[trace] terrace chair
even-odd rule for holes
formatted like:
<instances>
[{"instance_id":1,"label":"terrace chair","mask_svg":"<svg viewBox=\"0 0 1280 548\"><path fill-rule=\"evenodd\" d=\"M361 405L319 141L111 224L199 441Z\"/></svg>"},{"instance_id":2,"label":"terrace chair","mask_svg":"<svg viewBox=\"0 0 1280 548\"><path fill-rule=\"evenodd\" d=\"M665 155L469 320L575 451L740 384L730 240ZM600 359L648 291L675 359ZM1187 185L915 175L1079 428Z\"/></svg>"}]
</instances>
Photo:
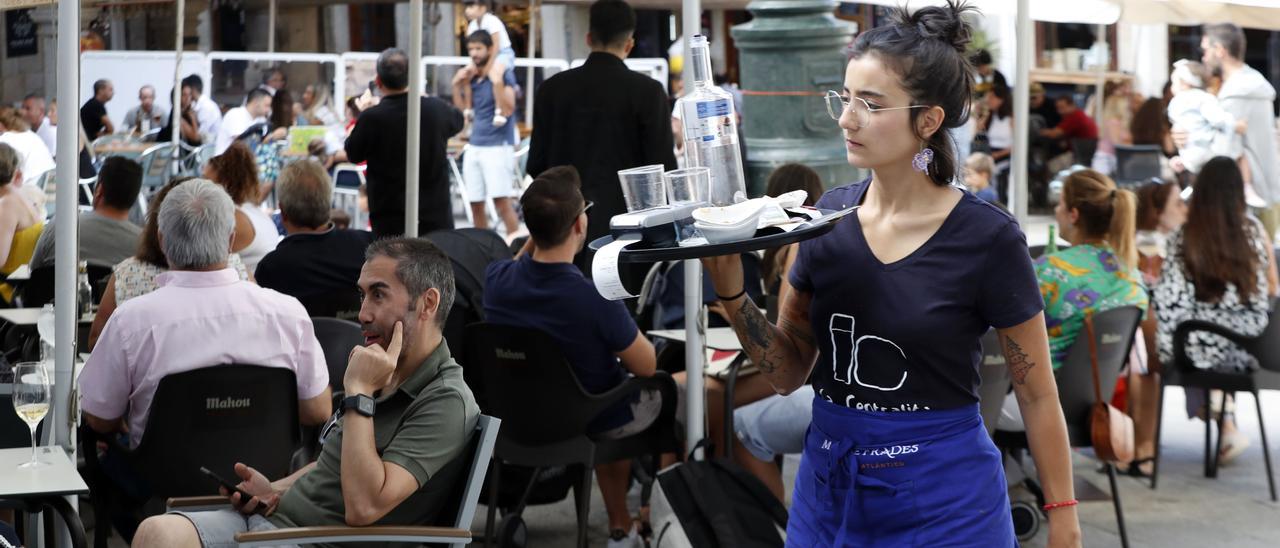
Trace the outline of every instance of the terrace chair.
<instances>
[{"instance_id":1,"label":"terrace chair","mask_svg":"<svg viewBox=\"0 0 1280 548\"><path fill-rule=\"evenodd\" d=\"M169 167L172 160L172 143L161 143L146 149L137 159L142 169L143 176L142 185L143 189L152 189L162 187L169 181L171 173Z\"/></svg>"},{"instance_id":2,"label":"terrace chair","mask_svg":"<svg viewBox=\"0 0 1280 548\"><path fill-rule=\"evenodd\" d=\"M1154 179L1159 180L1161 173L1160 161L1164 154L1159 145L1122 145L1116 144L1115 151L1117 164L1114 179L1118 187L1134 190Z\"/></svg>"},{"instance_id":3,"label":"terrace chair","mask_svg":"<svg viewBox=\"0 0 1280 548\"><path fill-rule=\"evenodd\" d=\"M1092 447L1091 432L1091 412L1095 399L1090 360L1088 335L1083 330L1069 350L1066 361L1055 373L1060 403L1066 423L1070 446L1074 448ZM1111 401L1119 373L1127 361L1130 349L1143 312L1134 306L1125 306L1101 312L1093 316L1094 331L1098 362L1099 388L1103 401ZM1026 432L997 430L994 437L997 446L1020 463L1022 454L1029 448ZM1129 546L1114 463L1105 462L1118 524L1121 543L1124 548ZM1042 491L1038 483L1029 478L1024 483L1036 496L1040 506L1044 504Z\"/></svg>"},{"instance_id":4,"label":"terrace chair","mask_svg":"<svg viewBox=\"0 0 1280 548\"><path fill-rule=\"evenodd\" d=\"M1200 320L1186 321L1176 326L1173 339L1173 363L1164 368L1160 399L1163 404L1165 387L1172 385L1182 386L1188 390L1199 389L1205 392L1207 402L1209 390L1220 390L1230 396L1238 392L1250 392L1255 399L1271 501L1277 501L1277 493L1259 392L1263 390L1280 390L1280 318L1274 302L1267 326L1257 337L1248 337L1216 324ZM1186 344L1192 332L1204 332L1218 335L1231 341L1256 358L1260 366L1257 370L1236 373L1204 370L1195 367L1186 355ZM1215 478L1219 467L1218 456L1222 441L1221 431L1225 420L1225 413L1220 413L1217 421L1218 435L1216 443L1212 443L1212 420L1205 419L1204 477ZM1161 434L1163 422L1163 405L1158 418L1155 456L1151 486L1156 489L1161 453Z\"/></svg>"},{"instance_id":5,"label":"terrace chair","mask_svg":"<svg viewBox=\"0 0 1280 548\"><path fill-rule=\"evenodd\" d=\"M312 317L315 335L323 350L329 373L330 384L335 400L339 401L343 388L343 379L351 351L356 346L363 345L364 339L360 325L351 321L327 317Z\"/></svg>"},{"instance_id":6,"label":"terrace chair","mask_svg":"<svg viewBox=\"0 0 1280 548\"><path fill-rule=\"evenodd\" d=\"M467 466L467 474L465 480L452 487L453 498L459 502L436 519L435 524L421 525L379 525L356 527L342 525L289 528L270 531L238 533L234 538L240 547L272 546L281 544L298 545L309 545L317 543L379 543L442 544L461 547L472 542L471 526L502 420L481 414L477 419L476 432L466 450L446 467ZM214 502L225 508L227 498L219 496L169 500L169 507L173 509L205 507Z\"/></svg>"}]
</instances>

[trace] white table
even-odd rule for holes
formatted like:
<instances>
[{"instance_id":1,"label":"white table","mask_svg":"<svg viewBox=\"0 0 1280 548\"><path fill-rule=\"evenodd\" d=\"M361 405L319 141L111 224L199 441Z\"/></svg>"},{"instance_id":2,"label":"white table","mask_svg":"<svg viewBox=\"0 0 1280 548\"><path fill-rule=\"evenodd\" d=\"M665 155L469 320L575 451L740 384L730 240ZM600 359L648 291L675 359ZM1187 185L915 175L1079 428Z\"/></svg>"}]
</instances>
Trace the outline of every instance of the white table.
<instances>
[{"instance_id":1,"label":"white table","mask_svg":"<svg viewBox=\"0 0 1280 548\"><path fill-rule=\"evenodd\" d=\"M22 308L0 309L0 320L5 321L18 326L36 326L42 310L42 308ZM93 315L86 315L79 318L79 323L92 323L93 319Z\"/></svg>"},{"instance_id":2,"label":"white table","mask_svg":"<svg viewBox=\"0 0 1280 548\"><path fill-rule=\"evenodd\" d=\"M727 327L707 328L705 335L706 346L715 350L734 351L742 351L741 342L731 328ZM686 339L686 330L657 330L649 331L648 335L683 343Z\"/></svg>"},{"instance_id":3,"label":"white table","mask_svg":"<svg viewBox=\"0 0 1280 548\"><path fill-rule=\"evenodd\" d=\"M84 530L74 506L74 499L76 495L89 493L89 489L64 451L59 447L38 447L39 460L50 465L33 469L18 468L20 464L30 459L31 449L27 447L0 450L0 499L23 499L28 505L27 511L39 511L44 508L51 509L61 517L69 530L73 547L82 548L86 546Z\"/></svg>"}]
</instances>

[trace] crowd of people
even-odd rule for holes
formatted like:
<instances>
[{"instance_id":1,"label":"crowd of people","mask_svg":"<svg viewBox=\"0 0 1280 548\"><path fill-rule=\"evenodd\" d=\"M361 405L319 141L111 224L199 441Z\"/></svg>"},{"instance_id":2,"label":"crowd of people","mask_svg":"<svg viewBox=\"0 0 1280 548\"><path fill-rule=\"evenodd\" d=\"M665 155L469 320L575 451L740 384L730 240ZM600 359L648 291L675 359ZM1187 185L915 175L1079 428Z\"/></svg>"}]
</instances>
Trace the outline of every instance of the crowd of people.
<instances>
[{"instance_id":1,"label":"crowd of people","mask_svg":"<svg viewBox=\"0 0 1280 548\"><path fill-rule=\"evenodd\" d=\"M838 123L850 165L869 170L863 181L827 189L817 172L800 164L781 165L768 177L767 195L805 190L807 207L858 210L826 236L768 251L748 262L738 255L704 259L713 312L733 329L756 373L738 378L725 416L726 382L706 379L710 439L732 441L712 451L731 456L781 502L787 497L777 455L801 454L788 523L788 543L823 545L935 544L957 540L992 546L1016 546L1003 461L978 412L982 337L994 328L1013 381L997 428L1027 432L1045 498L1051 547L1080 545L1069 443L1054 376L1094 314L1126 306L1144 313L1123 378L1135 427L1133 460L1116 464L1135 478L1152 475L1161 373L1173 364L1173 331L1185 320L1209 320L1249 337L1263 332L1280 287L1272 243L1279 185L1266 154L1276 154L1269 103L1254 70L1240 62L1244 35L1233 25L1207 26L1202 62L1178 61L1166 98L1135 98L1126 84L1108 86L1097 122L1068 94L1049 97L1042 85L1030 84L1031 112L1014 112L1011 89L986 52L969 53L968 7L952 3L894 13L892 23L858 34L843 74ZM106 269L79 388L84 422L98 434L138 448L161 378L223 364L253 364L293 371L300 424L323 427L317 458L286 477L269 478L242 463L234 469L249 500L229 492L233 510L146 515L147 482L127 466L109 465L107 491L127 494L97 526L114 527L136 546L219 545L240 532L299 526L433 523L465 472L466 449L481 409L444 328L459 292L454 261L431 238L455 227L448 142L467 131L461 185L476 228L487 228L490 201L509 239L526 230L528 237L483 271L482 317L489 323L543 331L555 340L583 389L599 395L634 377L660 376L657 350L627 304L602 298L590 278L588 242L608 232L610 218L626 211L616 172L639 165L677 166L669 100L661 84L623 64L634 45L635 13L623 0L598 0L591 6L586 64L548 78L537 90L526 171L533 180L522 193L514 186L518 94L510 37L482 0L467 0L469 60L452 80L452 100L409 96L409 56L393 47L376 59L375 94L349 101L342 119L323 84L304 85L296 103L283 70L268 70L240 104L222 114L197 75L181 80L178 129L182 142L215 149L196 177L176 177L148 196L139 163L116 155L101 161L77 241L79 260ZM53 266L56 241L30 183L50 169L55 106L35 96L0 112L0 273ZM1082 163L1080 146L1093 149L1091 161L1064 174L1053 217L1067 246L1032 258L1020 225L1006 210L1015 117L1030 117L1040 172ZM101 79L78 114L84 141L118 133L169 140L175 128L149 85L118 128L106 113L114 85ZM627 507L631 460L596 464L611 548L641 545L648 509ZM645 390L592 418L587 434L598 441L628 438L654 427L664 405L661 392ZM1110 176L1117 146L1156 144L1168 159L1169 179L1123 189ZM345 314L358 321L364 342L352 349L342 379L332 379L311 318ZM1257 368L1256 360L1221 336L1192 334L1185 350L1192 367L1231 373ZM1251 444L1233 422L1231 398L1188 392L1188 416L1224 422L1220 462L1230 462ZM335 164L362 163L369 224L359 227L333 209ZM417 238L406 238L406 135L410 99L421 102ZM343 126L340 146L315 145L306 157L284 157L281 145L295 125ZM875 452L916 440L929 451ZM4 283L0 298L13 305L22 294ZM129 219L139 201L148 203L140 224ZM100 460L121 462L106 448Z\"/></svg>"}]
</instances>

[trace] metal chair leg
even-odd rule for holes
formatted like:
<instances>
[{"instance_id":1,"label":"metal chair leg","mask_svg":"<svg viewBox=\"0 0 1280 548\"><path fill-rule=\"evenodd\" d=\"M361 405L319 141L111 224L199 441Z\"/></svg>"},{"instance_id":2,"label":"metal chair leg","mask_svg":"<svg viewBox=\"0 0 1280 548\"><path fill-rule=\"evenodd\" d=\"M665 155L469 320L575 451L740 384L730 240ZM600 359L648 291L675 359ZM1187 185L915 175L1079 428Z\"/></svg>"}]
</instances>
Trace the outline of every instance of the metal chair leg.
<instances>
[{"instance_id":1,"label":"metal chair leg","mask_svg":"<svg viewBox=\"0 0 1280 548\"><path fill-rule=\"evenodd\" d=\"M1117 485L1115 468L1114 464L1108 462L1106 465L1112 494L1113 504L1115 509L1118 525L1119 534L1123 548L1129 548L1129 545L1120 496Z\"/></svg>"},{"instance_id":2,"label":"metal chair leg","mask_svg":"<svg viewBox=\"0 0 1280 548\"><path fill-rule=\"evenodd\" d=\"M587 535L589 512L591 490L593 473L593 467L588 464L584 464L584 470L582 480L574 489L575 502L577 505L578 537L577 542L579 548L588 548Z\"/></svg>"},{"instance_id":3,"label":"metal chair leg","mask_svg":"<svg viewBox=\"0 0 1280 548\"><path fill-rule=\"evenodd\" d=\"M494 536L494 531L499 489L501 463L498 459L494 458L491 462L492 471L489 477L489 497L485 530L484 548L489 548L493 542Z\"/></svg>"},{"instance_id":4,"label":"metal chair leg","mask_svg":"<svg viewBox=\"0 0 1280 548\"><path fill-rule=\"evenodd\" d=\"M1152 475L1150 485L1151 490L1156 490L1161 458L1161 446L1163 419L1163 407L1165 400L1165 386L1162 381L1158 395L1157 412L1157 426L1152 467Z\"/></svg>"},{"instance_id":5,"label":"metal chair leg","mask_svg":"<svg viewBox=\"0 0 1280 548\"><path fill-rule=\"evenodd\" d=\"M1261 408L1261 403L1260 396L1257 390L1253 390L1253 395L1255 400L1259 422L1259 426L1264 455L1264 460L1266 467L1271 498L1272 502L1277 502L1277 494L1273 471L1269 445L1265 427L1263 420L1263 412Z\"/></svg>"},{"instance_id":6,"label":"metal chair leg","mask_svg":"<svg viewBox=\"0 0 1280 548\"><path fill-rule=\"evenodd\" d=\"M1204 466L1204 474L1207 479L1213 477L1212 464L1211 460L1212 434L1213 419L1211 411L1211 399L1210 389L1203 389L1205 400L1204 419L1205 425Z\"/></svg>"}]
</instances>

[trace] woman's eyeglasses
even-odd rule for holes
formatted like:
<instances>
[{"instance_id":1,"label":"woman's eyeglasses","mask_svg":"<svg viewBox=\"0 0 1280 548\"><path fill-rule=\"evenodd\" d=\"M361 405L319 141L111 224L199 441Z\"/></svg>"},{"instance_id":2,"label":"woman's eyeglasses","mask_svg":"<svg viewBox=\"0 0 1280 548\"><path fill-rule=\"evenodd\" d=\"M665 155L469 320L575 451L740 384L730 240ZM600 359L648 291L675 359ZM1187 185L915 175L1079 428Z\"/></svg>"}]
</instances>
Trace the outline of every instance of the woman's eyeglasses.
<instances>
[{"instance_id":1,"label":"woman's eyeglasses","mask_svg":"<svg viewBox=\"0 0 1280 548\"><path fill-rule=\"evenodd\" d=\"M860 97L845 98L835 91L828 91L824 98L829 116L834 120L839 121L843 113L847 110L852 111L856 129L869 126L871 114L878 112L922 108L929 108L925 105L915 105L900 107L873 107Z\"/></svg>"}]
</instances>

